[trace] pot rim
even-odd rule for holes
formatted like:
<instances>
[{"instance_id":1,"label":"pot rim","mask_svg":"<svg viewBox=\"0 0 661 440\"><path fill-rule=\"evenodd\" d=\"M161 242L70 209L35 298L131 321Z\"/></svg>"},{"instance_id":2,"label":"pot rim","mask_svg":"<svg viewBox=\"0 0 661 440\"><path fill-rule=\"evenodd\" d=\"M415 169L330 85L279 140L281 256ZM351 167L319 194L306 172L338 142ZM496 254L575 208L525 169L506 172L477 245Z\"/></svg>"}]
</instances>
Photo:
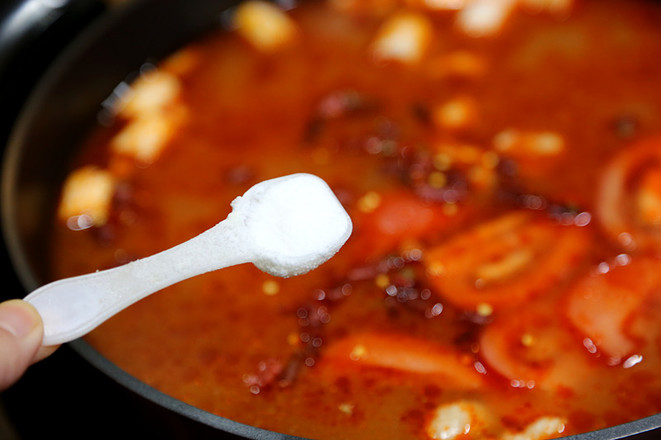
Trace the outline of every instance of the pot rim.
<instances>
[{"instance_id":1,"label":"pot rim","mask_svg":"<svg viewBox=\"0 0 661 440\"><path fill-rule=\"evenodd\" d=\"M163 0L133 0L103 13L97 22L84 29L74 42L67 47L47 71L30 94L26 104L22 107L10 132L3 156L1 191L2 209L1 213L2 233L10 260L21 283L27 292L36 289L40 284L36 275L28 260L24 243L20 240L19 227L16 214L18 170L24 155L22 150L24 137L29 133L32 120L39 111L41 101L56 84L58 78L91 42L97 41L113 27L119 20L150 3L163 3ZM225 432L256 440L293 440L302 438L267 430L238 422L200 409L159 391L126 372L106 358L83 339L78 339L67 344L83 359L119 384L154 403L197 422ZM561 438L575 440L615 440L637 435L661 428L661 413L653 415L615 426Z\"/></svg>"}]
</instances>

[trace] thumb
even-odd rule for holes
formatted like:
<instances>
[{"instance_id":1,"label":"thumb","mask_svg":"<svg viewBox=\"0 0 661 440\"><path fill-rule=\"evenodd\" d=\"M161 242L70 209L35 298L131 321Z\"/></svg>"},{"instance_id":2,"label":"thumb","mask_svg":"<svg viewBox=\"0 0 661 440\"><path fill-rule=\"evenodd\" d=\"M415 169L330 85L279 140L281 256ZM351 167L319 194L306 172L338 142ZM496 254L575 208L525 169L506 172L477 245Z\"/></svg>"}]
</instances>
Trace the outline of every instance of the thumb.
<instances>
[{"instance_id":1,"label":"thumb","mask_svg":"<svg viewBox=\"0 0 661 440\"><path fill-rule=\"evenodd\" d=\"M32 305L22 300L11 300L0 303L0 390L7 388L19 379L28 367L37 359L43 336L43 325L39 314Z\"/></svg>"}]
</instances>

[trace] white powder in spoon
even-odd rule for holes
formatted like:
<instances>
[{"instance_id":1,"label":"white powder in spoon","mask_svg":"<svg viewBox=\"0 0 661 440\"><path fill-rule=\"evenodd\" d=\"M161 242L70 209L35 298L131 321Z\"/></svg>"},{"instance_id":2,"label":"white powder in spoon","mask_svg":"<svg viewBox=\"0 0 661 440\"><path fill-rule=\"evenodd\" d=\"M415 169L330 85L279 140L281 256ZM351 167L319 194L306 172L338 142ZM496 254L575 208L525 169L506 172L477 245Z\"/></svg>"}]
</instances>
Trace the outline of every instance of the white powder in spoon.
<instances>
[{"instance_id":1,"label":"white powder in spoon","mask_svg":"<svg viewBox=\"0 0 661 440\"><path fill-rule=\"evenodd\" d=\"M351 235L352 225L350 218L327 184L320 178L311 174L299 173L265 181L254 186L243 195L232 202L233 214L241 217L245 225L251 248L256 255L253 262L259 269L275 276L286 277L303 274L315 268L329 259L337 252Z\"/></svg>"}]
</instances>

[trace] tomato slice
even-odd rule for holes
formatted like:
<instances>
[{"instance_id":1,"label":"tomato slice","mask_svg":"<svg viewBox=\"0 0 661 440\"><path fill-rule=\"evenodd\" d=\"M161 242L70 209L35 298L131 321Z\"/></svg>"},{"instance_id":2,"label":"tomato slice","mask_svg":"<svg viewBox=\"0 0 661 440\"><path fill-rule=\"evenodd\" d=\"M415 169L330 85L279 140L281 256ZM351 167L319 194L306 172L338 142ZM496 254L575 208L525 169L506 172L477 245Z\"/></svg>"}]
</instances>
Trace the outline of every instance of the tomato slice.
<instances>
[{"instance_id":1,"label":"tomato slice","mask_svg":"<svg viewBox=\"0 0 661 440\"><path fill-rule=\"evenodd\" d=\"M399 251L399 247L433 237L446 232L451 226L459 224L464 217L462 208L454 204L450 205L435 201L423 199L411 191L393 191L382 193L373 193L366 195L364 199L372 197L372 201L365 202L365 206L359 203L357 211L352 216L354 223L354 240L347 244L354 247L356 253L368 259Z\"/></svg>"},{"instance_id":2,"label":"tomato slice","mask_svg":"<svg viewBox=\"0 0 661 440\"><path fill-rule=\"evenodd\" d=\"M457 306L469 310L476 310L485 304L494 309L517 304L529 298L543 294L551 289L560 281L569 276L585 255L591 235L585 227L561 225L545 217L524 211L516 211L479 225L446 243L425 252L424 261L432 285L438 295Z\"/></svg>"},{"instance_id":3,"label":"tomato slice","mask_svg":"<svg viewBox=\"0 0 661 440\"><path fill-rule=\"evenodd\" d=\"M612 264L597 271L588 273L572 287L567 296L566 312L573 325L587 338L592 350L606 355L610 364L617 363L640 350L645 339L657 334L659 312L658 308L661 290L661 261L653 258L641 258L632 258L630 263L622 265ZM642 313L644 308L648 310L656 306L656 320L646 323L634 316L648 316L652 313Z\"/></svg>"},{"instance_id":4,"label":"tomato slice","mask_svg":"<svg viewBox=\"0 0 661 440\"><path fill-rule=\"evenodd\" d=\"M595 215L601 226L614 243L622 245L627 252L657 250L661 249L661 135L641 140L617 154L605 168L599 182Z\"/></svg>"},{"instance_id":5,"label":"tomato slice","mask_svg":"<svg viewBox=\"0 0 661 440\"><path fill-rule=\"evenodd\" d=\"M400 373L435 376L450 388L471 389L480 387L483 381L483 376L476 370L472 354L462 353L456 350L427 341L397 334L384 334L371 332L352 335L331 343L324 349L319 364L341 371L351 368L369 369L374 368L395 371Z\"/></svg>"},{"instance_id":6,"label":"tomato slice","mask_svg":"<svg viewBox=\"0 0 661 440\"><path fill-rule=\"evenodd\" d=\"M571 389L577 387L590 372L587 353L582 349L579 341L570 334L559 319L557 311L552 307L540 304L533 308L526 306L496 316L493 322L486 326L480 338L479 347L483 362L488 371L494 370L509 380L511 386L522 388L541 388L545 390L557 390L562 387Z\"/></svg>"}]
</instances>

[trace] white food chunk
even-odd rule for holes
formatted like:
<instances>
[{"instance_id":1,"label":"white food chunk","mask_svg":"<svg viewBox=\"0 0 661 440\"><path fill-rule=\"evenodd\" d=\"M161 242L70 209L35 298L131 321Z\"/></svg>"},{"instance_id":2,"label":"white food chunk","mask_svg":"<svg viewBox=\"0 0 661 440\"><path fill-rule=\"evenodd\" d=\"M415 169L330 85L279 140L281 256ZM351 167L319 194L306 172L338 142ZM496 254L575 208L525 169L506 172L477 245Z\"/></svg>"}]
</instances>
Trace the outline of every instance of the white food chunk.
<instances>
[{"instance_id":1,"label":"white food chunk","mask_svg":"<svg viewBox=\"0 0 661 440\"><path fill-rule=\"evenodd\" d=\"M517 0L473 0L468 3L462 9L458 11L455 18L457 27L462 31L467 34L474 37L488 36L496 34L501 28L510 15L516 4Z\"/></svg>"},{"instance_id":2,"label":"white food chunk","mask_svg":"<svg viewBox=\"0 0 661 440\"><path fill-rule=\"evenodd\" d=\"M115 188L115 182L113 176L108 172L92 166L86 166L71 173L67 178L63 187L63 191L58 210L58 217L64 221L85 217L74 221L78 226L73 229L92 226L98 226L106 224Z\"/></svg>"},{"instance_id":3,"label":"white food chunk","mask_svg":"<svg viewBox=\"0 0 661 440\"><path fill-rule=\"evenodd\" d=\"M556 437L565 431L566 421L562 418L551 416L540 417L520 432L511 432L504 430L503 426L494 416L484 404L473 400L461 400L439 406L435 411L426 429L427 435L432 439L450 440L464 438L483 438L505 440L543 440Z\"/></svg>"},{"instance_id":4,"label":"white food chunk","mask_svg":"<svg viewBox=\"0 0 661 440\"><path fill-rule=\"evenodd\" d=\"M180 80L174 75L165 71L154 69L146 72L132 84L128 88L118 105L119 110L118 115L125 120L125 124L111 141L111 148L114 153L132 157L137 160L146 164L154 161L160 154L170 138L181 124L183 117L187 111L179 98L181 91Z\"/></svg>"},{"instance_id":5,"label":"white food chunk","mask_svg":"<svg viewBox=\"0 0 661 440\"><path fill-rule=\"evenodd\" d=\"M541 417L529 425L522 431L518 433L506 433L502 436L502 440L542 440L555 437L565 431L565 420L555 417L548 416L546 417Z\"/></svg>"},{"instance_id":6,"label":"white food chunk","mask_svg":"<svg viewBox=\"0 0 661 440\"><path fill-rule=\"evenodd\" d=\"M265 51L271 51L281 47L293 40L296 33L297 28L294 22L284 11L273 4L268 2L255 0L246 2L237 7L234 17L234 23L240 35L241 35L257 49Z\"/></svg>"},{"instance_id":7,"label":"white food chunk","mask_svg":"<svg viewBox=\"0 0 661 440\"><path fill-rule=\"evenodd\" d=\"M144 74L131 84L122 98L119 104L119 114L124 118L140 117L146 113L155 113L163 111L176 100L180 93L181 86L177 77L169 73L158 70L153 70Z\"/></svg>"},{"instance_id":8,"label":"white food chunk","mask_svg":"<svg viewBox=\"0 0 661 440\"><path fill-rule=\"evenodd\" d=\"M158 114L150 115L148 114L142 117L131 120L111 141L112 152L133 157L140 162L148 164L153 162L160 154L173 134L177 125L177 120L169 117L164 114Z\"/></svg>"},{"instance_id":9,"label":"white food chunk","mask_svg":"<svg viewBox=\"0 0 661 440\"><path fill-rule=\"evenodd\" d=\"M383 23L377 34L373 44L373 52L376 58L381 59L399 61L405 63L412 63L418 61L422 56L426 50L431 39L432 31L432 26L428 19L423 15L412 13L399 13L392 16Z\"/></svg>"},{"instance_id":10,"label":"white food chunk","mask_svg":"<svg viewBox=\"0 0 661 440\"><path fill-rule=\"evenodd\" d=\"M494 422L492 417L486 407L478 402L463 400L452 403L439 406L435 411L433 417L426 430L429 437L433 439L440 439L449 440L461 437L468 434L476 435L485 434L493 428Z\"/></svg>"}]
</instances>

